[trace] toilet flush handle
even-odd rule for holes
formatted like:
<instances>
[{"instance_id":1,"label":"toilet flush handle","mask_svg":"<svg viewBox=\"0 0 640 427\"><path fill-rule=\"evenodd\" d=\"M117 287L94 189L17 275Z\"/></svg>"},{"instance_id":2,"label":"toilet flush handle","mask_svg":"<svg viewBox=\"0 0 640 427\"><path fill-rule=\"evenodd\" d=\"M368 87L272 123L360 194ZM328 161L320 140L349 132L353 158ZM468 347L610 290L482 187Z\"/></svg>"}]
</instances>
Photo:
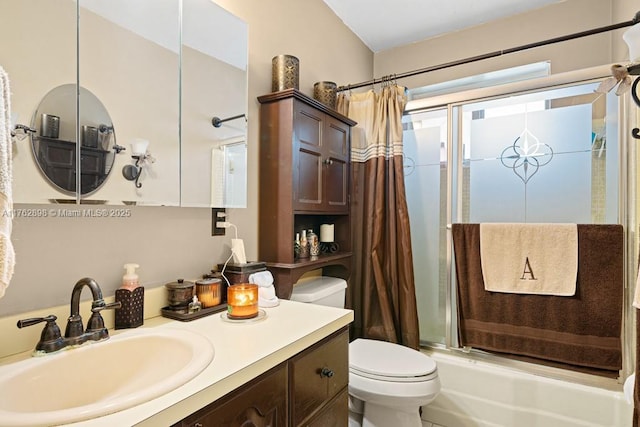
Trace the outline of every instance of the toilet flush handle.
<instances>
[{"instance_id":1,"label":"toilet flush handle","mask_svg":"<svg viewBox=\"0 0 640 427\"><path fill-rule=\"evenodd\" d=\"M333 377L334 373L332 370L327 367L323 367L320 372L320 376L323 378L325 377L329 378Z\"/></svg>"}]
</instances>

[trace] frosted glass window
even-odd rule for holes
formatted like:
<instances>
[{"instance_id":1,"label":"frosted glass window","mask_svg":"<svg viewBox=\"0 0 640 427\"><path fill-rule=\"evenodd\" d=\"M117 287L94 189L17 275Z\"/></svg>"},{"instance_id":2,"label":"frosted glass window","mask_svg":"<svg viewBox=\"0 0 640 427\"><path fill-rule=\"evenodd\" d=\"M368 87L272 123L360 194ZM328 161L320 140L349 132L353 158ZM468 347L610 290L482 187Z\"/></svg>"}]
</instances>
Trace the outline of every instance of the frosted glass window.
<instances>
[{"instance_id":1,"label":"frosted glass window","mask_svg":"<svg viewBox=\"0 0 640 427\"><path fill-rule=\"evenodd\" d=\"M604 95L594 93L595 83L463 105L463 152L462 167L468 170L468 179L462 182L463 203L469 204L464 222L567 222L572 223L617 222L617 211L611 206L617 206L617 169L615 162L618 148L610 149L615 140L605 127L606 109L610 108ZM612 154L614 163L606 161Z\"/></svg>"}]
</instances>

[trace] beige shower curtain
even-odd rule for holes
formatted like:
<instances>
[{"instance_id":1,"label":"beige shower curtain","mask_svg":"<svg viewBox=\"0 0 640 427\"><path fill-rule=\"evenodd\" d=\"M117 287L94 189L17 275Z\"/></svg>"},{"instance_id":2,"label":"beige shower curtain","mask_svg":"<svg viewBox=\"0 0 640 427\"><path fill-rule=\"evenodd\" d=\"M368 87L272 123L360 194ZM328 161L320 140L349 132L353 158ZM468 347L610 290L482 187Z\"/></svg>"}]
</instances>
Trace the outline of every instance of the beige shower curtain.
<instances>
[{"instance_id":1,"label":"beige shower curtain","mask_svg":"<svg viewBox=\"0 0 640 427\"><path fill-rule=\"evenodd\" d=\"M341 93L338 98L338 111L358 122L352 132L351 169L351 206L353 267L346 305L354 310L353 338L360 337L378 339L402 344L415 349L419 348L419 335L409 222L403 174L402 141L402 114L406 103L405 88L395 85L385 85L379 94L372 91L352 95Z\"/></svg>"}]
</instances>

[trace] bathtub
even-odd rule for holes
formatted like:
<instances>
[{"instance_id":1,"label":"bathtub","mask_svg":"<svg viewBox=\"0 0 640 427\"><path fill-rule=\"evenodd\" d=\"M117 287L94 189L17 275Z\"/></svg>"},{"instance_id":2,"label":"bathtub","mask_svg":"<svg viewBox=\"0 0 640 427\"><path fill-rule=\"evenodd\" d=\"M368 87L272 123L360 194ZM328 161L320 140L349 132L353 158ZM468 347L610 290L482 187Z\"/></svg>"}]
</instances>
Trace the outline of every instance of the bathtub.
<instances>
[{"instance_id":1,"label":"bathtub","mask_svg":"<svg viewBox=\"0 0 640 427\"><path fill-rule=\"evenodd\" d=\"M426 425L432 424L447 427L632 427L633 406L625 400L621 384L618 392L544 377L445 352L422 350L436 361L442 386L441 394L430 404L423 407L422 418Z\"/></svg>"}]
</instances>

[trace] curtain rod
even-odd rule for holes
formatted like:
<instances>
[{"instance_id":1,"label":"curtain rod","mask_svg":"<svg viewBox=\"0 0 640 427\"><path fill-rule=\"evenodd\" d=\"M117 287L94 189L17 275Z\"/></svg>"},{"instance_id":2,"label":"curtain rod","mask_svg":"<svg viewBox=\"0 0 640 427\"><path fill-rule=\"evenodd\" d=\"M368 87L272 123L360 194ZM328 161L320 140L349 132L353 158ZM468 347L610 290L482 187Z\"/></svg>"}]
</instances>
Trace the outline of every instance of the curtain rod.
<instances>
[{"instance_id":1,"label":"curtain rod","mask_svg":"<svg viewBox=\"0 0 640 427\"><path fill-rule=\"evenodd\" d=\"M634 25L640 22L640 11L637 12L632 20L567 35L502 50L495 51L441 64L407 72L385 76L354 84L338 87L336 91L342 91L359 88L379 83L410 77L421 74L479 61L521 51L556 43L610 31L619 29Z\"/></svg>"}]
</instances>

